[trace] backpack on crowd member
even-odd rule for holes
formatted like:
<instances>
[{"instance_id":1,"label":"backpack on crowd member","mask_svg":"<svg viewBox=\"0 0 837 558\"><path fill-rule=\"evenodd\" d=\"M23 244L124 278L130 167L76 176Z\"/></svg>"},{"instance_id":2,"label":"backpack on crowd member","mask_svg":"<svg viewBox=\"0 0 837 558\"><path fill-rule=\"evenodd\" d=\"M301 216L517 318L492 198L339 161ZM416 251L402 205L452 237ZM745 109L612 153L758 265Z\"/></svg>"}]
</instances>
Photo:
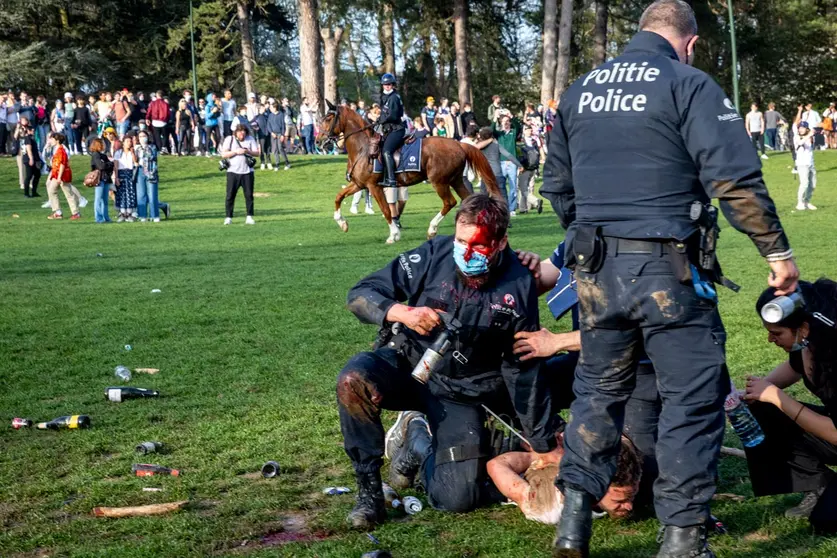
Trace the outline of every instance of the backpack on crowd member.
<instances>
[{"instance_id":1,"label":"backpack on crowd member","mask_svg":"<svg viewBox=\"0 0 837 558\"><path fill-rule=\"evenodd\" d=\"M520 161L525 170L533 171L538 169L540 164L540 152L537 145L527 146L525 144L522 146L523 156Z\"/></svg>"}]
</instances>

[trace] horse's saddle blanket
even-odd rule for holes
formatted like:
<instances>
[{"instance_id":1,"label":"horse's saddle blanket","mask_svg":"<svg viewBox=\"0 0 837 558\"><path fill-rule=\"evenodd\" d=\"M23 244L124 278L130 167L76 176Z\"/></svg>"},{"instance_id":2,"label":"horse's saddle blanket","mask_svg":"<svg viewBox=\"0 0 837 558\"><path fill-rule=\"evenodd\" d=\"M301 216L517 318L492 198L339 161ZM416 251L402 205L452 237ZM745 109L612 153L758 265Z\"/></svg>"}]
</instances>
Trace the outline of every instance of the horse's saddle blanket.
<instances>
[{"instance_id":1,"label":"horse's saddle blanket","mask_svg":"<svg viewBox=\"0 0 837 558\"><path fill-rule=\"evenodd\" d=\"M422 152L422 139L419 138L411 143L402 145L402 147L393 154L396 166L396 173L415 172L421 172L422 164L421 156ZM374 159L373 173L382 173L384 169L382 158Z\"/></svg>"}]
</instances>

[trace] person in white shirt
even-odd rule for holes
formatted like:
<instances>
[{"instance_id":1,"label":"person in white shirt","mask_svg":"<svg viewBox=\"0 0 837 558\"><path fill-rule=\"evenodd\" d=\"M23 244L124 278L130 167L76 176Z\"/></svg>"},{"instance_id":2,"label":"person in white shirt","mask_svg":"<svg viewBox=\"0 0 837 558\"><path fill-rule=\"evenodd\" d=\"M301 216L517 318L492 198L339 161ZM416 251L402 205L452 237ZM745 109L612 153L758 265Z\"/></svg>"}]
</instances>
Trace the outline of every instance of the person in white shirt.
<instances>
[{"instance_id":1,"label":"person in white shirt","mask_svg":"<svg viewBox=\"0 0 837 558\"><path fill-rule=\"evenodd\" d=\"M808 122L803 120L797 123L797 130L794 140L794 147L796 155L796 168L798 172L799 182L797 210L817 210L816 206L810 203L811 198L816 185L816 172L813 155L814 148L813 139L813 134L810 129Z\"/></svg>"},{"instance_id":2,"label":"person in white shirt","mask_svg":"<svg viewBox=\"0 0 837 558\"><path fill-rule=\"evenodd\" d=\"M114 153L114 183L116 187L115 198L115 205L119 213L117 222L134 222L137 218L133 216L137 209L137 194L134 179L134 169L138 163L137 155L134 150L133 136L129 134L123 138L121 148Z\"/></svg>"},{"instance_id":3,"label":"person in white shirt","mask_svg":"<svg viewBox=\"0 0 837 558\"><path fill-rule=\"evenodd\" d=\"M232 92L229 90L224 90L224 98L221 102L222 109L223 137L225 138L231 135L233 130L232 126L232 122L236 115L237 111L237 103L232 97Z\"/></svg>"},{"instance_id":4,"label":"person in white shirt","mask_svg":"<svg viewBox=\"0 0 837 558\"><path fill-rule=\"evenodd\" d=\"M258 142L248 134L248 128L243 125L238 125L231 136L224 139L221 149L221 156L223 161L227 161L227 176L226 213L224 225L230 225L232 221L235 199L239 189L243 187L246 206L246 217L245 224L254 225L254 176L253 167L260 152Z\"/></svg>"},{"instance_id":5,"label":"person in white shirt","mask_svg":"<svg viewBox=\"0 0 837 558\"><path fill-rule=\"evenodd\" d=\"M751 139L753 145L756 150L761 150L761 159L768 159L765 153L765 143L764 139L765 123L764 117L762 112L758 110L758 105L754 102L751 106L751 111L746 115L745 124L747 132Z\"/></svg>"},{"instance_id":6,"label":"person in white shirt","mask_svg":"<svg viewBox=\"0 0 837 558\"><path fill-rule=\"evenodd\" d=\"M255 93L251 92L248 96L248 102L246 105L247 117L247 121L250 122L254 120L261 112L261 106L256 97Z\"/></svg>"},{"instance_id":7,"label":"person in white shirt","mask_svg":"<svg viewBox=\"0 0 837 558\"><path fill-rule=\"evenodd\" d=\"M307 98L303 97L300 109L300 128L299 135L303 140L303 144L306 154L315 154L315 149L314 117L316 109L309 106Z\"/></svg>"}]
</instances>

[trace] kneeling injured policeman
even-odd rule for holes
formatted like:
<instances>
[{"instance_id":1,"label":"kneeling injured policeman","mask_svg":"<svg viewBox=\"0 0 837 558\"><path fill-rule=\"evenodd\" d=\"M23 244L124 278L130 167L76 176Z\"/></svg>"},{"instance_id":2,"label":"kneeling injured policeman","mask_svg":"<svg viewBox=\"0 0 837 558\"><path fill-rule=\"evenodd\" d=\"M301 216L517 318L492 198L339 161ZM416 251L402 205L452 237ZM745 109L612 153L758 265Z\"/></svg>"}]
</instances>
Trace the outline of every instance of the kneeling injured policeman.
<instances>
[{"instance_id":1,"label":"kneeling injured policeman","mask_svg":"<svg viewBox=\"0 0 837 558\"><path fill-rule=\"evenodd\" d=\"M352 357L337 378L337 396L345 450L354 467L358 488L357 501L347 520L356 528L366 529L387 519L380 471L385 451L392 458L390 480L394 488L405 488L415 482L423 487L433 508L461 513L496 500L496 491L487 478L485 465L491 453L483 404L499 413L514 414L539 462L556 463L560 459L549 386L539 358L522 362L512 353L515 333L539 330L538 295L535 279L507 245L508 210L504 202L478 193L464 200L455 218L455 236L440 236L400 255L385 268L361 280L348 294L348 308L363 322L377 324L383 329L378 348ZM403 413L386 440L380 416L383 409L415 412ZM437 343L441 335L448 341Z\"/></svg>"}]
</instances>

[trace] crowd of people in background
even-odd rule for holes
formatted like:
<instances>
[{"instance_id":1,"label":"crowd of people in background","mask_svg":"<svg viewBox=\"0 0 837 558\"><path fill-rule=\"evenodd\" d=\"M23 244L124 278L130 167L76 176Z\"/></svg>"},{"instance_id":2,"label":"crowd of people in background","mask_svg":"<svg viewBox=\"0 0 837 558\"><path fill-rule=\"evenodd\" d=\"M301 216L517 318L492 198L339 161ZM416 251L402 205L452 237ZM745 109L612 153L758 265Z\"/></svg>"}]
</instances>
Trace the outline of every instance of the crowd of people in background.
<instances>
[{"instance_id":1,"label":"crowd of people in background","mask_svg":"<svg viewBox=\"0 0 837 558\"><path fill-rule=\"evenodd\" d=\"M257 164L261 170L291 170L290 154L339 153L340 144L321 145L318 107L303 96L298 107L288 98L251 93L240 104L229 90L197 97L188 89L175 99L159 91L147 94L125 90L91 95L67 93L50 104L44 96L33 97L25 92L0 94L0 156L9 155L17 157L20 187L27 197L37 197L40 178L47 175L47 190L52 193L42 207L52 209L51 219L63 218L57 203L57 191L63 188L74 219L79 217L78 209L87 206L87 201L68 179L69 165L60 166L65 156L93 155L92 170L99 170L103 180L95 189L96 222L108 222L108 199L114 200L118 221L158 221L161 212L168 217L171 208L158 200L157 155L222 157L222 144L242 125L258 146ZM516 114L496 94L480 119L470 104L429 96L417 115L403 117L408 135L447 138L477 146L484 153L507 200L512 217L533 210L540 212L544 201L535 195L535 181L548 150L549 134L557 112L558 102L551 99L546 105L527 102ZM800 181L797 210L816 210L810 199L817 182L812 152L819 149L837 149L837 109L832 102L820 115L810 103L798 106L794 118L786 118L769 102L765 112L754 102L743 121L754 146L766 160L768 151L790 151ZM344 100L339 103L374 123L380 115L379 104ZM408 199L406 189L401 192L386 192L397 215ZM466 183L485 192L483 185L475 185L473 171L466 169ZM364 191L354 196L350 212L357 213ZM371 197L366 191L366 214L374 214Z\"/></svg>"}]
</instances>

